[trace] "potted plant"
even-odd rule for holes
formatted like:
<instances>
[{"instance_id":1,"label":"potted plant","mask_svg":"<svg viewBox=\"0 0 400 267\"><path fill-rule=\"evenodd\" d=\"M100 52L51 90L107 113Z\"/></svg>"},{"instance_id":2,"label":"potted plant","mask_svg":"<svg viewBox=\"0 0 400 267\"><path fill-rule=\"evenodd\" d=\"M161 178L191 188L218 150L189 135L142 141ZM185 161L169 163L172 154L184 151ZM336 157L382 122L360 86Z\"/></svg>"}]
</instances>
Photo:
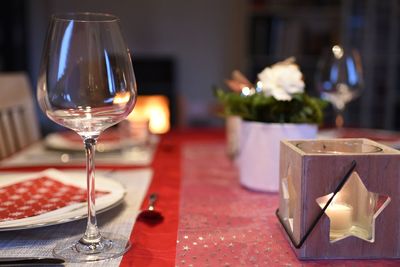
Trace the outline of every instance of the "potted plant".
<instances>
[{"instance_id":1,"label":"potted plant","mask_svg":"<svg viewBox=\"0 0 400 267\"><path fill-rule=\"evenodd\" d=\"M301 71L292 57L266 68L258 74L258 80L255 86L244 80L235 78L226 82L232 90L226 91L219 89L215 90L216 96L224 108L223 112L226 117L237 116L241 118L237 160L241 184L251 189L274 192L279 190L279 146L280 140L289 139L308 139L316 137L318 125L323 122L323 109L327 104L320 99L309 96L304 90L305 85Z\"/></svg>"}]
</instances>

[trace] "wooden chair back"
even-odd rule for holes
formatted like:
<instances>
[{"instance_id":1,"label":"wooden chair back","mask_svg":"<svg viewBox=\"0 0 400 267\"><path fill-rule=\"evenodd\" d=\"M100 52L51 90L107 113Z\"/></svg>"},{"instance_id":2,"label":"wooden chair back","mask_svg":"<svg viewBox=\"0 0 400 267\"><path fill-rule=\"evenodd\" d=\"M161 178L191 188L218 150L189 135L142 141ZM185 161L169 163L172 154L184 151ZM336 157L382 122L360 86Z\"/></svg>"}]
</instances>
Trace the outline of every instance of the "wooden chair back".
<instances>
[{"instance_id":1,"label":"wooden chair back","mask_svg":"<svg viewBox=\"0 0 400 267\"><path fill-rule=\"evenodd\" d=\"M27 75L24 73L4 73L0 75L0 159L4 158L16 152L26 146L36 141L40 138L39 127L37 116L34 103L34 99L29 81Z\"/></svg>"}]
</instances>

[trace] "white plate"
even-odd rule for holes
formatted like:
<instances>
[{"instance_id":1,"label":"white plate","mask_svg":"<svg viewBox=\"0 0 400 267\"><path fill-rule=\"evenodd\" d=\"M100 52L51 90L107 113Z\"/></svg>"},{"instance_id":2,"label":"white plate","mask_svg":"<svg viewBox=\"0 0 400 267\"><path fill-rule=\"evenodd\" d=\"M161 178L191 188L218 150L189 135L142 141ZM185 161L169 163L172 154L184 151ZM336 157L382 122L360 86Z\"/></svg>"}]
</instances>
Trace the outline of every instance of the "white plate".
<instances>
[{"instance_id":1,"label":"white plate","mask_svg":"<svg viewBox=\"0 0 400 267\"><path fill-rule=\"evenodd\" d=\"M79 136L72 132L63 132L59 133L53 133L49 134L45 137L44 142L45 146L50 149L64 151L83 151L84 149L83 141L81 141ZM96 147L97 151L102 152L109 152L119 150L123 148L124 143L120 139L116 140L101 140L101 138Z\"/></svg>"},{"instance_id":2,"label":"white plate","mask_svg":"<svg viewBox=\"0 0 400 267\"><path fill-rule=\"evenodd\" d=\"M6 159L5 159L0 162L0 166L5 167L28 166L61 166L65 165L80 166L84 166L85 162L85 154L83 151L77 152L71 151L51 150L47 149L47 145L43 142L37 142ZM104 153L96 153L95 160L96 164L103 166L108 166L112 167L124 165L146 166L151 164L158 144L160 139L160 137L156 135L151 135L148 144L144 146L130 146L125 148L120 151L116 151Z\"/></svg>"},{"instance_id":3,"label":"white plate","mask_svg":"<svg viewBox=\"0 0 400 267\"><path fill-rule=\"evenodd\" d=\"M142 138L136 137L135 138L131 137L122 138L118 130L110 129L99 136L99 140L97 143L96 148L97 152L113 152L120 151L125 148L135 146L145 145L153 140L150 135ZM75 152L79 152L84 150L83 142L79 136L79 135L74 132L70 131L65 132L53 133L48 134L44 139L44 144L46 148L54 150L62 151Z\"/></svg>"},{"instance_id":4,"label":"white plate","mask_svg":"<svg viewBox=\"0 0 400 267\"><path fill-rule=\"evenodd\" d=\"M0 231L5 231L25 229L35 228L69 222L87 217L87 207L86 202L67 206L56 210L39 215L26 218L9 221L0 222ZM67 175L54 169L49 169L45 171L37 173L26 173L28 174L14 173L0 174L0 187L6 186L26 180L37 178L44 176L50 177L63 183L86 189L86 178L85 174L69 173ZM125 194L125 189L120 183L113 180L102 177L99 174L96 178L96 190L109 192L111 193L96 198L96 209L97 213L103 212L116 206L122 202Z\"/></svg>"}]
</instances>

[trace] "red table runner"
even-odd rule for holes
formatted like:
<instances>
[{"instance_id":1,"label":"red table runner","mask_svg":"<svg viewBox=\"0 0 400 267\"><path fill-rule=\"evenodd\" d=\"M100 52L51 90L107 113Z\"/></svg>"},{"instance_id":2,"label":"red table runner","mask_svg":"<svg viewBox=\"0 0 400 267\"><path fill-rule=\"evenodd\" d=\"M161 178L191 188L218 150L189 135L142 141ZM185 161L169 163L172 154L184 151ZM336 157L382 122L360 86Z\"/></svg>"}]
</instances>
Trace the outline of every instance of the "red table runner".
<instances>
[{"instance_id":1,"label":"red table runner","mask_svg":"<svg viewBox=\"0 0 400 267\"><path fill-rule=\"evenodd\" d=\"M278 201L278 194L266 194L249 191L238 185L237 173L233 165L225 155L224 132L220 130L215 131L193 130L191 131L175 131L162 137L153 162L151 166L154 170L154 176L148 193L157 192L160 198L157 207L164 215L164 221L156 225L149 225L140 221L136 222L130 238L134 246L122 259L121 266L286 266L400 266L400 261L380 260L363 261L359 260L311 261L299 261L291 249L274 214ZM142 208L147 206L144 202ZM121 167L124 169L133 167Z\"/></svg>"},{"instance_id":2,"label":"red table runner","mask_svg":"<svg viewBox=\"0 0 400 267\"><path fill-rule=\"evenodd\" d=\"M182 170L168 169L169 176L179 180L180 175L180 213L178 218L176 207L165 203L163 209L168 207L169 213L166 217L172 216L174 222L162 229L157 227L144 229L142 223L137 222L133 234L134 247L136 240L141 240L143 245L138 256L135 246L130 254L124 257L123 263L129 266L128 257L137 258L141 256L141 260L131 261L132 266L164 266L367 266L400 266L400 260L338 260L300 261L296 257L284 235L274 212L278 206L278 194L270 194L254 192L241 187L238 181L238 175L234 165L225 154L225 146L223 136L223 131L201 131L197 132L175 133L165 137L167 148L160 146L160 154L155 163L163 158L168 157L166 164L170 167L174 165ZM154 182L160 183L159 178L164 177L157 168L164 165L153 166L159 174L154 177ZM179 219L178 236L171 229L176 227ZM170 254L175 251L176 246L176 258L174 262ZM154 186L152 190L163 190ZM177 204L176 199L171 204ZM171 199L177 196L173 194Z\"/></svg>"},{"instance_id":3,"label":"red table runner","mask_svg":"<svg viewBox=\"0 0 400 267\"><path fill-rule=\"evenodd\" d=\"M159 196L159 201L156 207L163 213L164 219L162 223L155 225L149 225L140 221L136 222L131 235L132 248L124 256L120 266L175 266L176 245L176 241L179 216L179 202L181 171L181 148L183 143L218 139L222 140L224 135L222 131L215 130L203 131L192 130L190 131L175 131L163 136L159 144L152 164L151 165L154 171L153 179L146 197L152 192L157 192ZM5 167L1 168L2 171L24 171L28 172L35 171L41 171L54 166L49 166ZM134 169L139 167L129 166L116 166L111 169ZM76 166L66 166L57 166L58 169L76 169ZM110 169L109 165L104 167L97 163L96 169ZM148 201L144 201L142 208L146 207Z\"/></svg>"},{"instance_id":4,"label":"red table runner","mask_svg":"<svg viewBox=\"0 0 400 267\"><path fill-rule=\"evenodd\" d=\"M152 166L154 169L154 175L148 193L156 192L159 196L159 201L156 206L163 214L165 219L160 224L152 225L137 221L131 235L132 248L123 258L120 266L152 266L156 267L169 266L175 266L176 245L179 216L180 186L182 174L181 169L181 154L182 146L187 143L203 142L209 140L223 140L223 132L216 130L209 130L201 131L192 130L188 131L175 131L163 136L156 153ZM146 201L142 204L142 208L146 208Z\"/></svg>"}]
</instances>

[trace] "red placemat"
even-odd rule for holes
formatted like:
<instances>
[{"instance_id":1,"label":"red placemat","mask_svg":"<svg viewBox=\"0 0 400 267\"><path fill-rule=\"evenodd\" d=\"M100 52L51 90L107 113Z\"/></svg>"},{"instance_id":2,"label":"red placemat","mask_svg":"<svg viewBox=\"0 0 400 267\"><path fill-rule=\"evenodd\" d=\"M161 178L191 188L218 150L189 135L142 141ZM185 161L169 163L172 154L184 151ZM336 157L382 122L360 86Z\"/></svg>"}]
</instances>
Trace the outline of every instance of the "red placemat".
<instances>
[{"instance_id":1,"label":"red placemat","mask_svg":"<svg viewBox=\"0 0 400 267\"><path fill-rule=\"evenodd\" d=\"M67 206L86 201L86 190L75 186L65 184L49 177L44 176L33 179L29 179L0 188L0 222L20 219L35 216L62 208ZM109 192L96 191L96 196L101 196L106 194Z\"/></svg>"}]
</instances>

